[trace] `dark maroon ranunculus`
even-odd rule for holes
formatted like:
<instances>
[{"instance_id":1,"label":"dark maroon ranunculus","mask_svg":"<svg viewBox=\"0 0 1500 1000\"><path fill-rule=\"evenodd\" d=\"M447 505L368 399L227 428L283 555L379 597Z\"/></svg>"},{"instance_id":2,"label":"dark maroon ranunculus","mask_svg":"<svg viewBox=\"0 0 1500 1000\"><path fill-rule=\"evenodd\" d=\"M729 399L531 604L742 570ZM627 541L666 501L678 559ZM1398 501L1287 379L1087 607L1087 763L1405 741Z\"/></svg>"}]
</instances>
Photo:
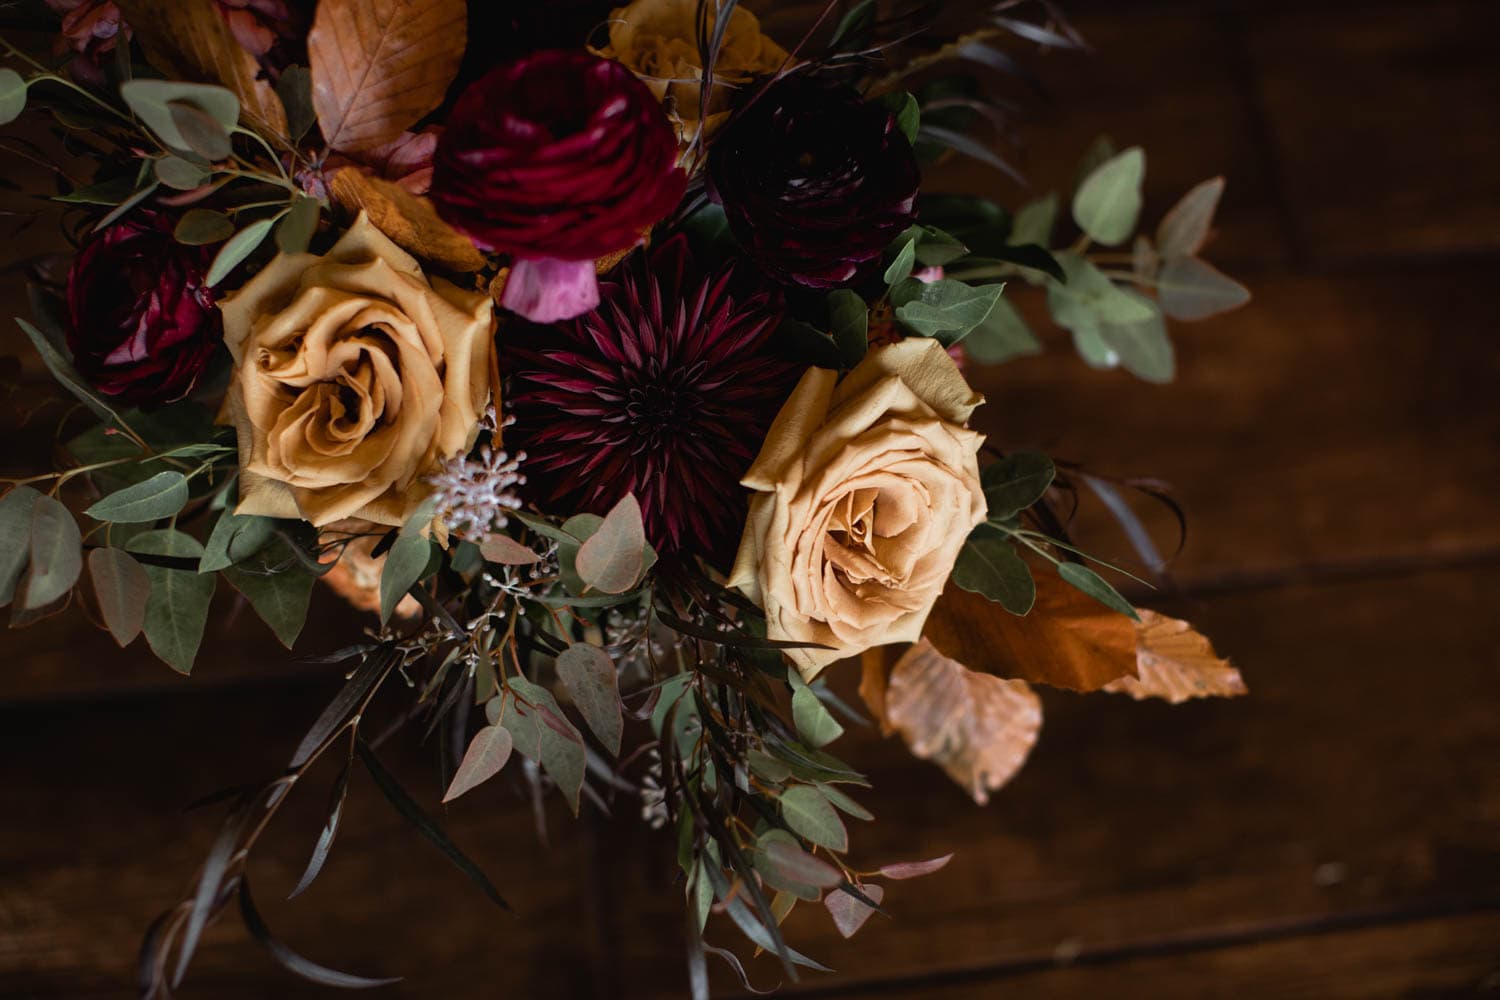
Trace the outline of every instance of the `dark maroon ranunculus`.
<instances>
[{"instance_id":1,"label":"dark maroon ranunculus","mask_svg":"<svg viewBox=\"0 0 1500 1000\"><path fill-rule=\"evenodd\" d=\"M164 216L138 212L135 217L110 226L81 248L68 274L66 292L67 338L78 372L102 394L135 405L161 405L188 394L222 338L221 319L212 290L204 286L204 276L213 255L213 248L185 246L173 240L171 220Z\"/></svg>"},{"instance_id":2,"label":"dark maroon ranunculus","mask_svg":"<svg viewBox=\"0 0 1500 1000\"><path fill-rule=\"evenodd\" d=\"M883 250L915 220L914 206L921 176L909 142L885 107L865 100L854 88L805 72L789 75L758 94L755 86L744 88L746 104L737 110L711 143L708 164L710 193L724 207L731 230L762 269L784 283L822 289L851 285L877 269Z\"/></svg>"},{"instance_id":3,"label":"dark maroon ranunculus","mask_svg":"<svg viewBox=\"0 0 1500 1000\"><path fill-rule=\"evenodd\" d=\"M646 229L673 210L686 188L685 173L676 166L677 136L649 89L620 64L579 51L547 50L497 68L467 88L456 103L437 146L430 197L442 217L484 250L511 254L515 259L502 302L542 323L586 313L599 300L591 261L635 244Z\"/></svg>"}]
</instances>

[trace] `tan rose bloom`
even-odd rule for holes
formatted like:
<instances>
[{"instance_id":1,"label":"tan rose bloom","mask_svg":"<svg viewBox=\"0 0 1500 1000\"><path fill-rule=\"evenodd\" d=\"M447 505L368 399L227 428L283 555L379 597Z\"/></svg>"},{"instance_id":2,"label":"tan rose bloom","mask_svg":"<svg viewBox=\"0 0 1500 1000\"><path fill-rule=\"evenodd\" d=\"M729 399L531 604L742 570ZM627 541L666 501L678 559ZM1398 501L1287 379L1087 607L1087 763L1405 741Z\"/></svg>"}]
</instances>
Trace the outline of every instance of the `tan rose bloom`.
<instances>
[{"instance_id":1,"label":"tan rose bloom","mask_svg":"<svg viewBox=\"0 0 1500 1000\"><path fill-rule=\"evenodd\" d=\"M769 638L831 646L787 651L807 679L831 662L877 645L917 640L969 532L987 516L976 456L984 437L965 425L982 398L966 382L940 343L927 337L875 347L840 383L834 371L810 368L776 418L758 458L741 482L755 491L730 583L765 608Z\"/></svg>"},{"instance_id":2,"label":"tan rose bloom","mask_svg":"<svg viewBox=\"0 0 1500 1000\"><path fill-rule=\"evenodd\" d=\"M672 97L672 113L679 130L680 141L685 145L697 135L704 115L700 102L703 69L696 39L697 0L639 0L612 11L609 23L609 42L596 54L619 61L647 84L660 101ZM787 52L761 32L757 17L740 5L733 10L715 65L715 85L705 123L711 131L726 116L734 86L748 81L752 76L776 72L787 58Z\"/></svg>"},{"instance_id":3,"label":"tan rose bloom","mask_svg":"<svg viewBox=\"0 0 1500 1000\"><path fill-rule=\"evenodd\" d=\"M423 481L441 459L468 449L488 397L494 319L490 297L426 277L415 260L378 231L363 214L326 255L280 255L223 304L225 339L236 365L220 418L237 429L240 459L240 513L305 518L320 527L350 516L388 525L402 524L431 490Z\"/></svg>"}]
</instances>

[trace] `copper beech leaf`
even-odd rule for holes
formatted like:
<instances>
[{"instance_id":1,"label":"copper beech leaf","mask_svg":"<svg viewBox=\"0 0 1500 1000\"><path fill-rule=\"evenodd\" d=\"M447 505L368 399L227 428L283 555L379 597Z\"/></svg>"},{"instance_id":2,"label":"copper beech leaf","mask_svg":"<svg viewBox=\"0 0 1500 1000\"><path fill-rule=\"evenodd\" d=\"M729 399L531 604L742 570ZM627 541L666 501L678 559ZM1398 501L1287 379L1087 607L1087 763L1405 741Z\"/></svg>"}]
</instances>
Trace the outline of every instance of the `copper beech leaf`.
<instances>
[{"instance_id":1,"label":"copper beech leaf","mask_svg":"<svg viewBox=\"0 0 1500 1000\"><path fill-rule=\"evenodd\" d=\"M924 629L924 635L938 651L974 669L1000 676L1084 692L1096 690L1119 677L1136 673L1136 647L1134 622L1048 572L1035 576L1036 596L1031 612L1023 617L1008 614L981 596L951 585L942 594Z\"/></svg>"},{"instance_id":2,"label":"copper beech leaf","mask_svg":"<svg viewBox=\"0 0 1500 1000\"><path fill-rule=\"evenodd\" d=\"M847 892L829 892L823 903L830 913L837 929L844 939L852 938L875 911ZM883 901L884 891L882 885L857 885L860 891L874 902L879 903Z\"/></svg>"},{"instance_id":3,"label":"copper beech leaf","mask_svg":"<svg viewBox=\"0 0 1500 1000\"><path fill-rule=\"evenodd\" d=\"M893 667L885 695L887 720L903 737L914 756L935 762L980 805L987 803L989 793L1005 785L1024 764L1038 736L1042 720L1040 700L1024 681L1008 680L973 671L938 652L925 638L912 646Z\"/></svg>"},{"instance_id":4,"label":"copper beech leaf","mask_svg":"<svg viewBox=\"0 0 1500 1000\"><path fill-rule=\"evenodd\" d=\"M100 547L90 551L87 561L88 568L103 619L115 641L122 647L128 645L140 632L144 623L151 582L146 572L135 559L122 549Z\"/></svg>"},{"instance_id":5,"label":"copper beech leaf","mask_svg":"<svg viewBox=\"0 0 1500 1000\"><path fill-rule=\"evenodd\" d=\"M364 209L375 227L408 252L452 270L466 273L480 270L485 264L485 259L469 239L443 221L427 198L413 194L395 183L371 176L354 167L345 167L333 174L329 189L335 201L352 215Z\"/></svg>"},{"instance_id":6,"label":"copper beech leaf","mask_svg":"<svg viewBox=\"0 0 1500 1000\"><path fill-rule=\"evenodd\" d=\"M443 804L449 802L499 773L509 758L513 747L513 738L510 731L497 725L484 726L473 738L442 800Z\"/></svg>"},{"instance_id":7,"label":"copper beech leaf","mask_svg":"<svg viewBox=\"0 0 1500 1000\"><path fill-rule=\"evenodd\" d=\"M234 94L240 102L242 118L259 134L285 138L287 131L286 113L271 83L263 77L255 57L240 45L214 0L119 0L119 6L151 64L171 78L222 85Z\"/></svg>"},{"instance_id":8,"label":"copper beech leaf","mask_svg":"<svg viewBox=\"0 0 1500 1000\"><path fill-rule=\"evenodd\" d=\"M616 503L593 534L579 548L575 563L577 573L587 588L609 594L625 593L636 585L645 567L646 540L640 506L634 495L626 494Z\"/></svg>"},{"instance_id":9,"label":"copper beech leaf","mask_svg":"<svg viewBox=\"0 0 1500 1000\"><path fill-rule=\"evenodd\" d=\"M464 0L320 0L307 41L312 85L312 102L325 139L331 148L357 152L390 141L439 105L458 70L467 42L467 5Z\"/></svg>"},{"instance_id":10,"label":"copper beech leaf","mask_svg":"<svg viewBox=\"0 0 1500 1000\"><path fill-rule=\"evenodd\" d=\"M1209 640L1185 621L1140 608L1141 623L1136 627L1138 677L1122 677L1106 685L1103 690L1128 695L1135 699L1158 698L1177 704L1194 698L1240 696L1248 691L1239 672L1226 660L1216 655Z\"/></svg>"}]
</instances>

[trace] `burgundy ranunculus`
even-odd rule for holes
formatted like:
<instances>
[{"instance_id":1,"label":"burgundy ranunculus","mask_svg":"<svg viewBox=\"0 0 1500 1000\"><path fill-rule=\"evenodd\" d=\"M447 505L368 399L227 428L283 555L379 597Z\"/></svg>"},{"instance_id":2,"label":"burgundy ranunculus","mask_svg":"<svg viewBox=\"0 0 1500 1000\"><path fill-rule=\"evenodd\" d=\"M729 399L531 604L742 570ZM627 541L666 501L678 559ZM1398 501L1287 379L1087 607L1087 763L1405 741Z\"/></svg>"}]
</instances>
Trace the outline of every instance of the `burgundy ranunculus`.
<instances>
[{"instance_id":1,"label":"burgundy ranunculus","mask_svg":"<svg viewBox=\"0 0 1500 1000\"><path fill-rule=\"evenodd\" d=\"M498 68L467 88L456 103L437 146L430 197L442 217L484 250L511 254L515 259L501 303L541 323L578 316L599 302L593 260L628 247L676 206L686 187L685 173L675 165L678 145L674 129L649 89L620 64L579 51L546 50Z\"/></svg>"},{"instance_id":2,"label":"burgundy ranunculus","mask_svg":"<svg viewBox=\"0 0 1500 1000\"><path fill-rule=\"evenodd\" d=\"M728 565L745 519L748 493L738 485L801 370L774 355L769 343L783 316L782 293L743 265L731 264L705 275L690 261L685 237L679 234L649 253L635 252L605 278L602 305L573 322L544 327L517 324L502 339L501 369L512 377L506 399L517 420L506 433L506 446L525 449L529 493L549 509L605 513L628 491L640 501L648 540L665 555L692 553Z\"/></svg>"},{"instance_id":3,"label":"burgundy ranunculus","mask_svg":"<svg viewBox=\"0 0 1500 1000\"><path fill-rule=\"evenodd\" d=\"M883 250L915 220L914 205L921 177L910 144L889 112L848 86L804 72L787 76L759 94L756 86L743 88L747 104L737 110L711 143L708 166L711 196L723 205L731 229L760 267L780 281L820 289L851 285L877 269Z\"/></svg>"},{"instance_id":4,"label":"burgundy ranunculus","mask_svg":"<svg viewBox=\"0 0 1500 1000\"><path fill-rule=\"evenodd\" d=\"M80 250L68 274L66 292L67 338L78 372L102 394L133 405L161 405L188 394L222 338L221 319L213 292L202 283L213 254L213 248L184 246L173 239L171 221L164 216L138 212L136 216L108 227Z\"/></svg>"}]
</instances>

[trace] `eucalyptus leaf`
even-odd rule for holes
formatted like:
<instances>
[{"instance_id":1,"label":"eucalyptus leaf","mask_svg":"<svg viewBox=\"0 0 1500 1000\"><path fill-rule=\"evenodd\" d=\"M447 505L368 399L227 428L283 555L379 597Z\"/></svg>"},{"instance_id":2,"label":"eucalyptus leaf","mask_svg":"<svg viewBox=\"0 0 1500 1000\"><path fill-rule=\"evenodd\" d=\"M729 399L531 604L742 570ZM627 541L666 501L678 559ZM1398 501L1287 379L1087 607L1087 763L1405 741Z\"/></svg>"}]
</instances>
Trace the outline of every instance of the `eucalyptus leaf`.
<instances>
[{"instance_id":1,"label":"eucalyptus leaf","mask_svg":"<svg viewBox=\"0 0 1500 1000\"><path fill-rule=\"evenodd\" d=\"M320 216L320 206L317 200L303 195L299 195L276 229L275 238L279 251L286 254L296 254L305 252L309 246L318 224Z\"/></svg>"},{"instance_id":2,"label":"eucalyptus leaf","mask_svg":"<svg viewBox=\"0 0 1500 1000\"><path fill-rule=\"evenodd\" d=\"M1027 564L1016 551L1014 545L1001 533L986 525L980 525L967 539L956 560L951 577L953 584L971 592L977 593L999 604L1007 611L1016 615L1027 615L1035 602L1035 584Z\"/></svg>"},{"instance_id":3,"label":"eucalyptus leaf","mask_svg":"<svg viewBox=\"0 0 1500 1000\"><path fill-rule=\"evenodd\" d=\"M586 753L581 735L562 713L551 693L544 688L523 678L515 677L507 681L508 692L500 696L504 703L495 722L511 732L515 749L542 766L563 793L575 815L578 811L586 763Z\"/></svg>"},{"instance_id":4,"label":"eucalyptus leaf","mask_svg":"<svg viewBox=\"0 0 1500 1000\"><path fill-rule=\"evenodd\" d=\"M101 546L90 551L87 562L90 576L104 622L116 642L122 647L128 645L140 632L144 623L150 590L150 579L144 568L124 549Z\"/></svg>"},{"instance_id":5,"label":"eucalyptus leaf","mask_svg":"<svg viewBox=\"0 0 1500 1000\"><path fill-rule=\"evenodd\" d=\"M844 730L816 694L795 671L789 671L789 676L792 680L794 689L792 700L793 720L798 733L810 746L821 747L833 741L843 734Z\"/></svg>"},{"instance_id":6,"label":"eucalyptus leaf","mask_svg":"<svg viewBox=\"0 0 1500 1000\"><path fill-rule=\"evenodd\" d=\"M118 415L88 384L77 372L70 359L59 344L55 343L37 327L23 319L17 317L16 322L27 335L33 346L41 356L51 375L101 419L119 421Z\"/></svg>"},{"instance_id":7,"label":"eucalyptus leaf","mask_svg":"<svg viewBox=\"0 0 1500 1000\"><path fill-rule=\"evenodd\" d=\"M168 154L154 161L153 172L157 179L167 187L183 191L193 190L206 182L210 176L209 172L198 165L180 157Z\"/></svg>"},{"instance_id":8,"label":"eucalyptus leaf","mask_svg":"<svg viewBox=\"0 0 1500 1000\"><path fill-rule=\"evenodd\" d=\"M221 212L199 208L195 208L185 212L174 228L174 238L180 243L187 245L207 245L222 242L234 234L233 223L228 216Z\"/></svg>"},{"instance_id":9,"label":"eucalyptus leaf","mask_svg":"<svg viewBox=\"0 0 1500 1000\"><path fill-rule=\"evenodd\" d=\"M60 203L116 206L131 196L136 187L131 177L122 176L79 187L64 195L54 196L52 200Z\"/></svg>"},{"instance_id":10,"label":"eucalyptus leaf","mask_svg":"<svg viewBox=\"0 0 1500 1000\"><path fill-rule=\"evenodd\" d=\"M1178 256L1166 260L1156 278L1157 292L1161 310L1170 317L1184 321L1197 321L1237 308L1250 300L1250 292L1242 285L1199 258Z\"/></svg>"},{"instance_id":11,"label":"eucalyptus leaf","mask_svg":"<svg viewBox=\"0 0 1500 1000\"><path fill-rule=\"evenodd\" d=\"M894 285L911 276L916 257L916 241L915 236L908 236L902 244L895 257L884 273L884 280L887 286Z\"/></svg>"},{"instance_id":12,"label":"eucalyptus leaf","mask_svg":"<svg viewBox=\"0 0 1500 1000\"><path fill-rule=\"evenodd\" d=\"M646 568L645 555L647 547L640 504L632 494L626 493L611 509L594 532L580 546L575 558L575 568L585 588L609 594L619 594L633 590Z\"/></svg>"},{"instance_id":13,"label":"eucalyptus leaf","mask_svg":"<svg viewBox=\"0 0 1500 1000\"><path fill-rule=\"evenodd\" d=\"M1120 595L1116 589L1091 569L1079 563L1063 562L1058 565L1059 575L1068 583L1106 606L1123 614L1136 621L1140 621L1140 617L1133 606Z\"/></svg>"},{"instance_id":14,"label":"eucalyptus leaf","mask_svg":"<svg viewBox=\"0 0 1500 1000\"><path fill-rule=\"evenodd\" d=\"M1095 266L1080 255L1064 251L1056 257L1067 276L1066 283L1052 282L1048 288L1047 303L1053 319L1074 334L1075 342L1086 361L1097 367L1113 367L1121 362L1121 356L1103 339L1104 324L1128 324L1146 322L1158 315L1154 304L1117 286Z\"/></svg>"},{"instance_id":15,"label":"eucalyptus leaf","mask_svg":"<svg viewBox=\"0 0 1500 1000\"><path fill-rule=\"evenodd\" d=\"M286 112L288 136L294 143L300 141L316 123L316 115L312 103L310 70L306 66L292 65L283 70L276 84L276 91Z\"/></svg>"},{"instance_id":16,"label":"eucalyptus leaf","mask_svg":"<svg viewBox=\"0 0 1500 1000\"><path fill-rule=\"evenodd\" d=\"M417 534L399 534L386 555L379 583L380 619L383 624L388 621L396 606L423 574L431 556L431 541Z\"/></svg>"},{"instance_id":17,"label":"eucalyptus leaf","mask_svg":"<svg viewBox=\"0 0 1500 1000\"><path fill-rule=\"evenodd\" d=\"M0 607L9 604L15 595L17 585L25 570L29 555L29 542L33 505L41 493L29 486L16 486L0 498Z\"/></svg>"},{"instance_id":18,"label":"eucalyptus leaf","mask_svg":"<svg viewBox=\"0 0 1500 1000\"><path fill-rule=\"evenodd\" d=\"M986 319L967 336L963 343L965 353L976 362L983 364L999 364L1016 357L1034 355L1041 352L1041 344L1012 304L1002 294Z\"/></svg>"},{"instance_id":19,"label":"eucalyptus leaf","mask_svg":"<svg viewBox=\"0 0 1500 1000\"><path fill-rule=\"evenodd\" d=\"M830 317L830 332L845 368L852 368L862 360L868 349L868 309L865 302L857 293L847 289L838 289L828 295L828 306Z\"/></svg>"},{"instance_id":20,"label":"eucalyptus leaf","mask_svg":"<svg viewBox=\"0 0 1500 1000\"><path fill-rule=\"evenodd\" d=\"M795 785L784 790L778 798L783 818L791 829L813 843L833 851L842 852L848 850L848 837L847 830L833 807L815 785Z\"/></svg>"},{"instance_id":21,"label":"eucalyptus leaf","mask_svg":"<svg viewBox=\"0 0 1500 1000\"><path fill-rule=\"evenodd\" d=\"M837 370L843 367L844 359L839 347L829 334L803 321L788 316L779 324L776 337L783 343L785 353L798 361L812 366Z\"/></svg>"},{"instance_id":22,"label":"eucalyptus leaf","mask_svg":"<svg viewBox=\"0 0 1500 1000\"><path fill-rule=\"evenodd\" d=\"M1032 244L1049 247L1058 209L1058 196L1054 191L1028 202L1016 210L1008 239L1010 245L1025 245Z\"/></svg>"},{"instance_id":23,"label":"eucalyptus leaf","mask_svg":"<svg viewBox=\"0 0 1500 1000\"><path fill-rule=\"evenodd\" d=\"M1101 324L1098 333L1109 358L1143 380L1155 383L1169 383L1175 375L1175 354L1161 313L1153 300L1132 290L1125 293L1135 299L1149 311L1147 318L1131 322Z\"/></svg>"},{"instance_id":24,"label":"eucalyptus leaf","mask_svg":"<svg viewBox=\"0 0 1500 1000\"><path fill-rule=\"evenodd\" d=\"M1091 172L1075 193L1072 205L1073 216L1080 228L1094 240L1107 246L1117 246L1128 240L1135 230L1142 205L1142 185L1145 169L1145 156L1141 147L1132 147L1106 161Z\"/></svg>"},{"instance_id":25,"label":"eucalyptus leaf","mask_svg":"<svg viewBox=\"0 0 1500 1000\"><path fill-rule=\"evenodd\" d=\"M752 856L754 867L772 887L810 901L821 899L821 890L837 886L844 879L838 869L804 850L794 837L782 830L774 829L764 833L757 839Z\"/></svg>"},{"instance_id":26,"label":"eucalyptus leaf","mask_svg":"<svg viewBox=\"0 0 1500 1000\"><path fill-rule=\"evenodd\" d=\"M214 136L214 145L210 153L223 149L219 156L208 155L208 159L220 159L228 155L228 134L237 124L240 108L238 98L226 88L213 85L156 79L134 79L121 84L120 92L127 105L164 144L178 151L199 152L205 141L205 135ZM217 130L216 134L203 131L210 125ZM217 136L222 136L222 146L217 145Z\"/></svg>"},{"instance_id":27,"label":"eucalyptus leaf","mask_svg":"<svg viewBox=\"0 0 1500 1000\"><path fill-rule=\"evenodd\" d=\"M462 760L442 799L443 804L449 802L499 773L511 755L513 744L511 731L496 725L490 725L480 729L471 740Z\"/></svg>"},{"instance_id":28,"label":"eucalyptus leaf","mask_svg":"<svg viewBox=\"0 0 1500 1000\"><path fill-rule=\"evenodd\" d=\"M70 511L56 499L46 495L39 495L34 498L31 508L29 539L29 563L17 603L24 610L39 610L49 606L68 593L77 581L82 569L82 539L77 523Z\"/></svg>"},{"instance_id":29,"label":"eucalyptus leaf","mask_svg":"<svg viewBox=\"0 0 1500 1000\"><path fill-rule=\"evenodd\" d=\"M1225 180L1221 175L1193 186L1162 219L1157 228L1156 240L1161 257L1169 259L1194 255L1201 249L1209 233L1215 213L1225 187Z\"/></svg>"},{"instance_id":30,"label":"eucalyptus leaf","mask_svg":"<svg viewBox=\"0 0 1500 1000\"><path fill-rule=\"evenodd\" d=\"M270 231L276 218L260 220L249 224L224 243L210 266L204 283L209 287L213 287L221 282L259 247Z\"/></svg>"},{"instance_id":31,"label":"eucalyptus leaf","mask_svg":"<svg viewBox=\"0 0 1500 1000\"><path fill-rule=\"evenodd\" d=\"M226 578L249 602L259 616L273 631L281 643L289 649L293 647L306 621L312 590L316 577L305 569L288 550L289 543L276 538L271 544L264 547L249 561L223 569Z\"/></svg>"},{"instance_id":32,"label":"eucalyptus leaf","mask_svg":"<svg viewBox=\"0 0 1500 1000\"><path fill-rule=\"evenodd\" d=\"M988 517L992 520L1002 520L1011 517L1040 500L1055 477L1055 467L1050 458L1038 452L1018 451L1009 454L986 467L980 476L988 506Z\"/></svg>"},{"instance_id":33,"label":"eucalyptus leaf","mask_svg":"<svg viewBox=\"0 0 1500 1000\"><path fill-rule=\"evenodd\" d=\"M919 335L933 337L947 347L959 342L987 318L1003 292L1004 283L974 287L953 279L944 279L924 284L918 298L896 308L896 318L906 329Z\"/></svg>"},{"instance_id":34,"label":"eucalyptus leaf","mask_svg":"<svg viewBox=\"0 0 1500 1000\"><path fill-rule=\"evenodd\" d=\"M183 509L189 498L188 480L182 473L174 470L164 470L145 480L110 494L91 505L84 513L96 520L119 523L145 523L172 517Z\"/></svg>"},{"instance_id":35,"label":"eucalyptus leaf","mask_svg":"<svg viewBox=\"0 0 1500 1000\"><path fill-rule=\"evenodd\" d=\"M0 125L9 124L21 115L25 109L29 84L15 70L8 68L0 68Z\"/></svg>"},{"instance_id":36,"label":"eucalyptus leaf","mask_svg":"<svg viewBox=\"0 0 1500 1000\"><path fill-rule=\"evenodd\" d=\"M556 666L560 680L584 720L600 741L614 756L619 754L623 731L623 719L616 667L606 652L599 647L583 643L573 643L557 657Z\"/></svg>"},{"instance_id":37,"label":"eucalyptus leaf","mask_svg":"<svg viewBox=\"0 0 1500 1000\"><path fill-rule=\"evenodd\" d=\"M920 123L920 110L918 101L911 93L902 91L884 94L878 100L892 114L900 131L905 135L909 143L915 143Z\"/></svg>"},{"instance_id":38,"label":"eucalyptus leaf","mask_svg":"<svg viewBox=\"0 0 1500 1000\"><path fill-rule=\"evenodd\" d=\"M143 628L147 640L156 655L178 672L186 674L190 672L204 633L215 584L215 577L190 571L155 566L148 563L143 567L150 581L150 588ZM132 539L128 546L131 552L186 558L200 558L203 548L196 540L180 531L166 529L147 532Z\"/></svg>"}]
</instances>

